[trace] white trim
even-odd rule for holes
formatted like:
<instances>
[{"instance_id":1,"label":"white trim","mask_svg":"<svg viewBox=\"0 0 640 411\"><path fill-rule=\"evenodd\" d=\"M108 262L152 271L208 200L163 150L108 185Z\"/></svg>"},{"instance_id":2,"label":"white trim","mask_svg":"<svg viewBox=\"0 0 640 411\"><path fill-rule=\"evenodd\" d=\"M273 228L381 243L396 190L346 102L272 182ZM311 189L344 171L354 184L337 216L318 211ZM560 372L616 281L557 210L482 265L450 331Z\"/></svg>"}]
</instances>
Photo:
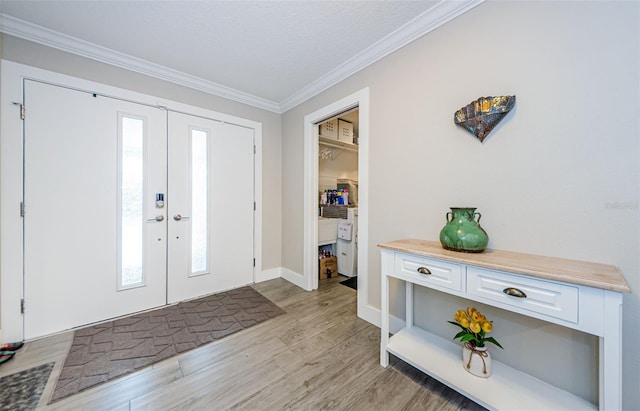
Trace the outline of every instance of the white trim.
<instances>
[{"instance_id":1,"label":"white trim","mask_svg":"<svg viewBox=\"0 0 640 411\"><path fill-rule=\"evenodd\" d=\"M255 283L263 282L266 281L271 280L282 277L282 267L278 267L258 272L256 275Z\"/></svg>"},{"instance_id":2,"label":"white trim","mask_svg":"<svg viewBox=\"0 0 640 411\"><path fill-rule=\"evenodd\" d=\"M77 89L89 90L103 95L114 96L147 105L163 107L169 110L186 113L253 129L256 149L254 165L254 189L256 205L254 224L254 256L256 260L254 271L254 282L262 269L262 123L181 103L161 100L156 97L65 75L5 60L1 60L0 125L0 323L2 327L3 341L18 341L23 339L23 324L20 309L20 301L23 296L23 244L22 219L19 212L19 205L22 200L23 175L22 171L23 143L22 122L19 115L19 108L12 103L23 103L23 79L28 78Z\"/></svg>"},{"instance_id":3,"label":"white trim","mask_svg":"<svg viewBox=\"0 0 640 411\"><path fill-rule=\"evenodd\" d=\"M310 291L306 285L306 279L304 275L295 272L286 268L281 268L281 277L295 285L308 291Z\"/></svg>"},{"instance_id":4,"label":"white trim","mask_svg":"<svg viewBox=\"0 0 640 411\"><path fill-rule=\"evenodd\" d=\"M256 121L252 127L254 131L254 143L255 147L254 162L254 200L255 204L254 217L254 256L255 260L254 269L254 282L265 281L262 280L264 273L262 269L262 244L263 240L262 233L262 217L263 213L262 196L262 186L263 182L262 169L263 146L262 131L262 124Z\"/></svg>"},{"instance_id":5,"label":"white trim","mask_svg":"<svg viewBox=\"0 0 640 411\"><path fill-rule=\"evenodd\" d=\"M375 324L380 324L380 312L374 312L368 302L368 246L369 232L368 227L369 217L369 143L370 139L369 124L369 88L365 88L355 93L318 110L304 117L304 257L303 261L304 279L302 287L307 290L313 290L318 288L317 261L318 237L317 213L318 207L318 122L351 108L358 107L359 111L358 190L358 252L357 261L358 273L357 309L359 317Z\"/></svg>"},{"instance_id":6,"label":"white trim","mask_svg":"<svg viewBox=\"0 0 640 411\"><path fill-rule=\"evenodd\" d=\"M332 70L328 73L309 84L280 103L280 112L285 112L307 100L383 58L388 55L412 42L485 1L486 0L475 0L455 1L441 0L431 8L420 14L412 20Z\"/></svg>"},{"instance_id":7,"label":"white trim","mask_svg":"<svg viewBox=\"0 0 640 411\"><path fill-rule=\"evenodd\" d=\"M20 300L24 297L22 248L23 240L22 219L17 208L22 199L22 185L23 175L22 171L23 155L22 123L18 106L13 106L13 103L22 103L22 82L11 73L11 63L2 59L2 70L0 93L0 193L0 324L2 328L2 342L9 341L19 341L23 339L23 317L20 311Z\"/></svg>"},{"instance_id":8,"label":"white trim","mask_svg":"<svg viewBox=\"0 0 640 411\"><path fill-rule=\"evenodd\" d=\"M460 1L440 0L439 2L404 25L321 77L279 103L153 63L60 33L8 15L0 14L0 32L94 60L170 82L269 111L281 114L383 58L485 1L486 0L468 0Z\"/></svg>"},{"instance_id":9,"label":"white trim","mask_svg":"<svg viewBox=\"0 0 640 411\"><path fill-rule=\"evenodd\" d=\"M381 327L381 309L371 306L367 306L365 310L359 310L358 316L364 320L379 328ZM394 334L400 331L406 327L406 323L404 319L393 315L389 315L389 329L391 334Z\"/></svg>"},{"instance_id":10,"label":"white trim","mask_svg":"<svg viewBox=\"0 0 640 411\"><path fill-rule=\"evenodd\" d=\"M278 103L262 98L210 81L175 70L126 54L60 33L8 15L0 14L0 31L13 36L114 66L163 80L231 100L246 104L269 111L279 113L279 107Z\"/></svg>"}]
</instances>

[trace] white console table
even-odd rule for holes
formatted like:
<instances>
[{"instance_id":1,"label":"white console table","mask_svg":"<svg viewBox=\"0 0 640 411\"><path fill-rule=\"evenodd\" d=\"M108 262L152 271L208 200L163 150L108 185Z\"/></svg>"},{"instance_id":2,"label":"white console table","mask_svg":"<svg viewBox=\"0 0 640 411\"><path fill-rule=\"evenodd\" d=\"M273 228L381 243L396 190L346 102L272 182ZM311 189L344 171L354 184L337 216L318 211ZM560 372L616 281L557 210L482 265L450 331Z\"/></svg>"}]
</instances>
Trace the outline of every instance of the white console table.
<instances>
[{"instance_id":1,"label":"white console table","mask_svg":"<svg viewBox=\"0 0 640 411\"><path fill-rule=\"evenodd\" d=\"M381 341L380 363L384 367L388 366L390 353L394 355L489 409L510 410L586 410L590 409L621 410L621 363L622 293L631 291L618 268L614 266L496 250L489 250L476 254L447 251L437 242L409 239L380 244L382 260ZM481 379L466 372L461 365L461 346L449 339L445 339L414 326L413 285L422 286L595 335L599 337L599 405L595 404L513 368L494 360L492 375L487 379ZM404 280L406 287L406 326L391 337L389 333L389 278ZM509 288L521 290L527 297L515 297L507 294Z\"/></svg>"}]
</instances>

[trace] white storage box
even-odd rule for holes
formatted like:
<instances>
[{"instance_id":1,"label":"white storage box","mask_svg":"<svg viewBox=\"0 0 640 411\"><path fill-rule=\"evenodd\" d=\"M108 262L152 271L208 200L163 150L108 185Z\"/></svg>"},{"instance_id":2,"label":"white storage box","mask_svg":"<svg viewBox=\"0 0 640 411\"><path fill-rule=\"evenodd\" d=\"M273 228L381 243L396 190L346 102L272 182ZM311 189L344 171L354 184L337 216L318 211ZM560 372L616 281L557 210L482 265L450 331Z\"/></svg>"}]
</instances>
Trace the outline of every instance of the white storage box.
<instances>
[{"instance_id":1,"label":"white storage box","mask_svg":"<svg viewBox=\"0 0 640 411\"><path fill-rule=\"evenodd\" d=\"M353 144L353 124L349 122L339 119L338 122L338 140Z\"/></svg>"},{"instance_id":2,"label":"white storage box","mask_svg":"<svg viewBox=\"0 0 640 411\"><path fill-rule=\"evenodd\" d=\"M324 123L320 124L319 128L319 134L320 136L332 139L338 139L338 120L331 120Z\"/></svg>"}]
</instances>

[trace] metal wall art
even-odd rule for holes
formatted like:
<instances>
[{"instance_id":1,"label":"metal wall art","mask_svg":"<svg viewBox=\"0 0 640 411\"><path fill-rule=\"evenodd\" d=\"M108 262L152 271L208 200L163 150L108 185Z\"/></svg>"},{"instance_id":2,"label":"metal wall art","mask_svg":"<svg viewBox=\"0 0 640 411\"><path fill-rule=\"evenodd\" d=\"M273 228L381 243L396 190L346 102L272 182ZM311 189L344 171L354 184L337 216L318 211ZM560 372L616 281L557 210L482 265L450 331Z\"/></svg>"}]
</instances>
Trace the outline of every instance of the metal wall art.
<instances>
[{"instance_id":1,"label":"metal wall art","mask_svg":"<svg viewBox=\"0 0 640 411\"><path fill-rule=\"evenodd\" d=\"M473 134L482 142L484 139L492 130L507 114L514 106L516 101L516 96L511 96L481 97L455 112L454 117L455 124L463 127Z\"/></svg>"}]
</instances>

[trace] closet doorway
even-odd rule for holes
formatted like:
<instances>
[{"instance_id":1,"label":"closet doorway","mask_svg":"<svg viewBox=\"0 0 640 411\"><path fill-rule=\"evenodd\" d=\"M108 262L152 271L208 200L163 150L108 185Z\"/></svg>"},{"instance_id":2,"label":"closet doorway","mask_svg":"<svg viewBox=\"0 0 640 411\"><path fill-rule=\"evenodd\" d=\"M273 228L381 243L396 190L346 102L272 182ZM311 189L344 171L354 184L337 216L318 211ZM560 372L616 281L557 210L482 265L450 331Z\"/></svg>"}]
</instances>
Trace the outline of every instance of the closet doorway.
<instances>
[{"instance_id":1,"label":"closet doorway","mask_svg":"<svg viewBox=\"0 0 640 411\"><path fill-rule=\"evenodd\" d=\"M357 107L319 123L319 162L318 166L319 208L318 224L319 264L319 276L320 280L338 276L341 283L357 290L358 204L358 147L359 111Z\"/></svg>"},{"instance_id":2,"label":"closet doorway","mask_svg":"<svg viewBox=\"0 0 640 411\"><path fill-rule=\"evenodd\" d=\"M358 247L357 258L358 276L357 305L358 316L374 324L379 324L380 320L379 310L372 308L369 304L368 285L368 262L369 246L368 242L369 190L368 161L370 136L369 129L369 89L365 88L357 92L305 116L304 121L304 263L304 273L302 277L286 275L286 279L308 290L318 289L318 245L319 165L319 124L342 113L357 108L359 115L358 183Z\"/></svg>"}]
</instances>

